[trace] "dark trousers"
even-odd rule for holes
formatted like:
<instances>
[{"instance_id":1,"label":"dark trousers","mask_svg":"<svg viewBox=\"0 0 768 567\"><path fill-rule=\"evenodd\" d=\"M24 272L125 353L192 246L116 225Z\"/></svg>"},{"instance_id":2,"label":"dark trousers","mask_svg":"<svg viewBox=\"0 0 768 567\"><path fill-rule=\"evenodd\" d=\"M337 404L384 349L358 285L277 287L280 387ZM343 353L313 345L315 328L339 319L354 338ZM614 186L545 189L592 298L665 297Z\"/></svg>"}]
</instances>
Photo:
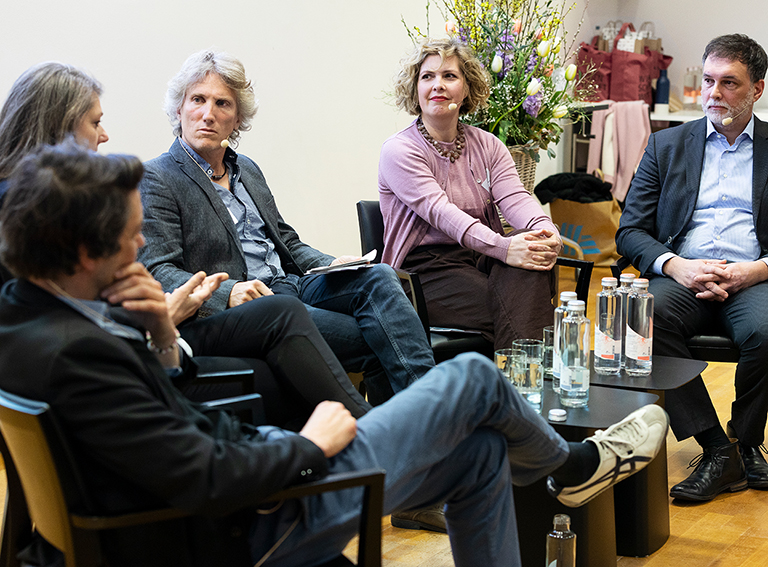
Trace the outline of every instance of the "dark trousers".
<instances>
[{"instance_id":1,"label":"dark trousers","mask_svg":"<svg viewBox=\"0 0 768 567\"><path fill-rule=\"evenodd\" d=\"M723 333L733 340L741 355L735 373L735 397L731 411L731 423L740 440L747 445L756 446L763 442L768 412L768 282L761 283L734 294L724 302L698 300L693 291L666 277L651 277L649 290L655 297L653 354L691 358L684 341L695 334ZM677 438L681 440L718 425L719 421L703 380L699 377L681 388L666 393L666 409L670 416L671 426Z\"/></svg>"},{"instance_id":2,"label":"dark trousers","mask_svg":"<svg viewBox=\"0 0 768 567\"><path fill-rule=\"evenodd\" d=\"M487 339L494 342L495 349L511 347L513 340L524 338L541 338L544 327L553 324L554 310L551 299L555 292L553 273L531 271L512 267L461 246L420 246L409 253L402 267L405 271L418 273L426 301L431 326L480 330Z\"/></svg>"},{"instance_id":3,"label":"dark trousers","mask_svg":"<svg viewBox=\"0 0 768 567\"><path fill-rule=\"evenodd\" d=\"M207 318L196 320L180 327L181 335L190 345L196 355L262 359L268 367L291 403L308 416L317 404L324 400L340 401L356 417L361 417L371 407L354 388L338 360L320 334L300 300L286 295L275 295L257 299ZM257 376L256 391L260 391Z\"/></svg>"}]
</instances>

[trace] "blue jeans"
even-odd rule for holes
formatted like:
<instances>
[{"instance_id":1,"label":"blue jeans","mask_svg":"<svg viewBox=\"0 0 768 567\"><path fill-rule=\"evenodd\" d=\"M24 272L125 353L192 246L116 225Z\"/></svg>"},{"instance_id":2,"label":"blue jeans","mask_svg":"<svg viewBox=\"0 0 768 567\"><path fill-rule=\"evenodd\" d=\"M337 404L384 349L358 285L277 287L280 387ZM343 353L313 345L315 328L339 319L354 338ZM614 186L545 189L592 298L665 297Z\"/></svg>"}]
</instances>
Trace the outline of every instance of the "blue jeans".
<instances>
[{"instance_id":1,"label":"blue jeans","mask_svg":"<svg viewBox=\"0 0 768 567\"><path fill-rule=\"evenodd\" d=\"M389 265L379 264L366 269L302 277L300 281L300 299L306 304L314 322L347 371L364 371L370 398L376 405L409 386L434 366L434 359L431 347L417 314L404 292L397 276Z\"/></svg>"},{"instance_id":2,"label":"blue jeans","mask_svg":"<svg viewBox=\"0 0 768 567\"><path fill-rule=\"evenodd\" d=\"M568 457L568 445L519 395L502 377L493 363L481 355L469 353L439 365L404 391L359 419L357 436L348 447L330 460L330 472L339 472L374 467L386 469L384 514L444 502L449 536L456 566L520 566L520 561L512 486L530 484L558 468ZM352 489L286 502L277 512L257 517L250 538L255 562L288 530L300 514L301 520L265 564L272 566L312 565L329 559L340 552L357 531L362 489ZM259 428L266 437L293 434L274 428Z\"/></svg>"}]
</instances>

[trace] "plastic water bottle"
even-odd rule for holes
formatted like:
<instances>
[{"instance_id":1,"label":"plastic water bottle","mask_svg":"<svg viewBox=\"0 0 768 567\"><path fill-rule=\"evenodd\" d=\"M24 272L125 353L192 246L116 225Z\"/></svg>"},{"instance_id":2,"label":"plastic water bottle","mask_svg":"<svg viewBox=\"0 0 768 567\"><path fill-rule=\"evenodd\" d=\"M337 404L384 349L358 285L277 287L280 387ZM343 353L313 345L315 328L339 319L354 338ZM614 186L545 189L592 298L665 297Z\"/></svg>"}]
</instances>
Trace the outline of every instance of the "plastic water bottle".
<instances>
[{"instance_id":1,"label":"plastic water bottle","mask_svg":"<svg viewBox=\"0 0 768 567\"><path fill-rule=\"evenodd\" d=\"M628 296L632 291L632 283L636 277L634 274L628 273L622 273L620 277L620 286L617 291L618 291L620 304L620 308L622 320L621 331L622 335L621 356L621 368L625 368L626 364L626 356L625 352L626 340L627 303Z\"/></svg>"},{"instance_id":2,"label":"plastic water bottle","mask_svg":"<svg viewBox=\"0 0 768 567\"><path fill-rule=\"evenodd\" d=\"M622 320L617 287L617 279L612 277L605 277L601 279L602 291L597 294L597 299L594 341L594 370L600 374L619 374L621 369Z\"/></svg>"},{"instance_id":3,"label":"plastic water bottle","mask_svg":"<svg viewBox=\"0 0 768 567\"><path fill-rule=\"evenodd\" d=\"M626 371L629 375L638 376L650 374L652 367L653 315L654 305L654 296L648 292L648 280L644 278L636 278L632 285L632 292L628 297L626 336Z\"/></svg>"},{"instance_id":4,"label":"plastic water bottle","mask_svg":"<svg viewBox=\"0 0 768 567\"><path fill-rule=\"evenodd\" d=\"M560 393L560 378L562 362L561 355L560 341L562 322L566 314L566 307L569 301L577 299L577 293L569 291L565 291L560 293L560 305L554 310L554 326L553 361L553 379L552 381L553 389L556 393Z\"/></svg>"},{"instance_id":5,"label":"plastic water bottle","mask_svg":"<svg viewBox=\"0 0 768 567\"><path fill-rule=\"evenodd\" d=\"M654 112L661 113L667 113L669 110L669 104L670 82L667 76L667 70L660 70L660 75L657 80L654 104Z\"/></svg>"},{"instance_id":6,"label":"plastic water bottle","mask_svg":"<svg viewBox=\"0 0 768 567\"><path fill-rule=\"evenodd\" d=\"M560 400L562 405L569 407L583 407L587 405L589 397L590 370L588 366L590 347L590 321L585 315L585 302L578 300L573 300L568 303L566 316L563 320L561 336L562 360L560 387Z\"/></svg>"},{"instance_id":7,"label":"plastic water bottle","mask_svg":"<svg viewBox=\"0 0 768 567\"><path fill-rule=\"evenodd\" d=\"M559 514L554 517L554 526L552 531L547 534L546 561L546 567L575 567L576 563L576 534L570 530L570 517L565 514Z\"/></svg>"}]
</instances>

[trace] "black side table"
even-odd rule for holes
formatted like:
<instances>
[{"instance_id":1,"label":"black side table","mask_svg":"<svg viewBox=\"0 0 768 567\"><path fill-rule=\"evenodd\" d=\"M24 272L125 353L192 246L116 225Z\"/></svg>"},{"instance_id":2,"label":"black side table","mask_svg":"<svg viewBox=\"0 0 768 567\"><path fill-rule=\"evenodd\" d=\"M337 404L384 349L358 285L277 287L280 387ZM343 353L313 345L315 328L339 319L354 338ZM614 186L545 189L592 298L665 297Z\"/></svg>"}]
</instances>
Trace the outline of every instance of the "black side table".
<instances>
[{"instance_id":1,"label":"black side table","mask_svg":"<svg viewBox=\"0 0 768 567\"><path fill-rule=\"evenodd\" d=\"M614 513L614 489L610 489L580 508L568 508L550 496L546 489L546 478L526 487L514 486L514 496L522 563L526 566L545 565L545 554L546 534L551 530L554 516L563 512L572 518L571 528L577 535L577 567L616 567L616 533ZM590 399L587 408L567 408L567 420L563 422L549 422L567 441L579 442L591 435L598 429L605 429L640 407L657 402L659 396L643 392L633 392L596 386L590 388ZM545 382L542 408L542 414L546 419L549 409L562 407L558 395L552 391L550 382ZM627 479L617 487L632 479Z\"/></svg>"},{"instance_id":2,"label":"black side table","mask_svg":"<svg viewBox=\"0 0 768 567\"><path fill-rule=\"evenodd\" d=\"M624 556L648 556L661 548L668 539L670 532L667 455L666 441L657 458L643 470L615 487L614 494L617 554ZM679 388L698 376L707 366L706 361L654 355L651 374L639 377L629 376L623 371L618 375L601 375L594 372L594 365L590 364L591 371L590 382L595 385L620 389L653 393L659 397L658 403L663 409L665 400L665 391Z\"/></svg>"}]
</instances>

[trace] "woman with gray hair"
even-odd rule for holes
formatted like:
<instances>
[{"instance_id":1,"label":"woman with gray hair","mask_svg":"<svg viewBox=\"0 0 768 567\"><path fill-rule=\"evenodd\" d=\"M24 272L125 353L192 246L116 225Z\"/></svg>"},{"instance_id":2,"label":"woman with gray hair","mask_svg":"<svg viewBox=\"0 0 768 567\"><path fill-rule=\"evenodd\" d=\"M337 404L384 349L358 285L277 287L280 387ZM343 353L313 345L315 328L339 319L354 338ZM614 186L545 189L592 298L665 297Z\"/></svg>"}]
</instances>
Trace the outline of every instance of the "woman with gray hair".
<instances>
[{"instance_id":1,"label":"woman with gray hair","mask_svg":"<svg viewBox=\"0 0 768 567\"><path fill-rule=\"evenodd\" d=\"M99 98L102 93L101 84L87 73L73 66L55 62L44 62L28 69L15 81L0 112L0 208L7 190L7 179L16 165L25 156L40 145L59 143L72 134L84 145L94 150L109 139L101 123L102 112ZM13 276L0 263L0 284Z\"/></svg>"},{"instance_id":2,"label":"woman with gray hair","mask_svg":"<svg viewBox=\"0 0 768 567\"><path fill-rule=\"evenodd\" d=\"M417 117L412 124L383 143L379 165L379 193L385 228L383 262L419 274L427 304L430 322L436 326L479 330L499 348L508 347L518 338L541 337L543 327L552 324L554 283L551 272L562 244L557 230L538 203L522 186L509 151L494 135L459 122L459 117L485 105L489 95L487 73L469 48L455 39L427 40L404 60L394 88L398 107ZM496 209L497 205L514 230L506 235Z\"/></svg>"},{"instance_id":3,"label":"woman with gray hair","mask_svg":"<svg viewBox=\"0 0 768 567\"><path fill-rule=\"evenodd\" d=\"M101 123L102 113L100 99L102 92L101 84L87 73L73 66L55 62L45 62L29 68L14 83L0 112L0 180L6 179L15 165L27 154L40 145L60 143L68 134L74 134L81 143L93 150L109 139Z\"/></svg>"}]
</instances>

